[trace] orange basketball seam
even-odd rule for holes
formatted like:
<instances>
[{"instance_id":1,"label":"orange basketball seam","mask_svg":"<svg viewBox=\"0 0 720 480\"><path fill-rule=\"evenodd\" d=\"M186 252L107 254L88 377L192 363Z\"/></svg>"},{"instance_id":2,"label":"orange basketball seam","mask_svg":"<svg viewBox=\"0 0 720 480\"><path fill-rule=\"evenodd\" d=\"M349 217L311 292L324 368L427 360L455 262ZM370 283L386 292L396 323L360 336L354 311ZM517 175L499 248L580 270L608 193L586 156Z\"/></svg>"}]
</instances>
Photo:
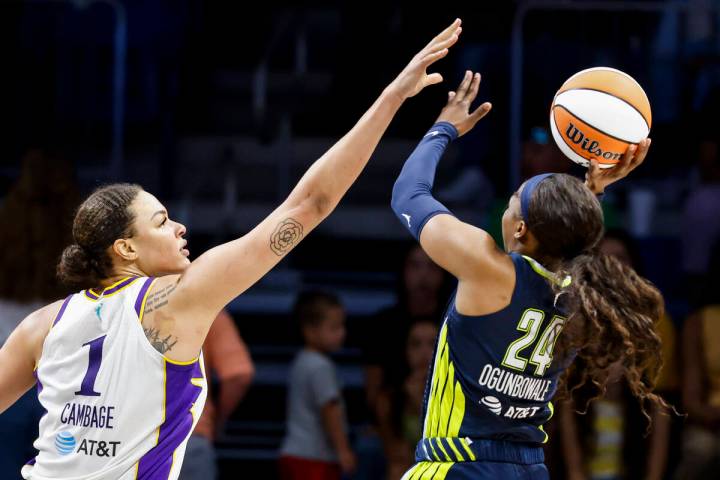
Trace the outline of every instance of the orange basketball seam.
<instances>
[{"instance_id":1,"label":"orange basketball seam","mask_svg":"<svg viewBox=\"0 0 720 480\"><path fill-rule=\"evenodd\" d=\"M596 67L583 70L576 73L563 83L556 95L575 89L594 89L618 97L638 109L648 125L652 124L652 113L648 97L639 82L626 72L610 67Z\"/></svg>"},{"instance_id":2,"label":"orange basketball seam","mask_svg":"<svg viewBox=\"0 0 720 480\"><path fill-rule=\"evenodd\" d=\"M620 97L609 92L602 90L584 87L582 88L577 88L565 90L562 93L579 90L593 91L609 95L621 101L630 107L638 113L643 120L646 125L647 129L650 130L650 125L648 121L640 110L632 104ZM557 97L557 93L554 100L554 102ZM571 113L568 109L565 109ZM574 112L573 115L578 116L574 114Z\"/></svg>"},{"instance_id":3,"label":"orange basketball seam","mask_svg":"<svg viewBox=\"0 0 720 480\"><path fill-rule=\"evenodd\" d=\"M582 118L564 106L559 104L555 104L552 108L561 108L579 120L588 125L600 133L620 142L628 144L633 144L636 143L622 138L617 137L606 132L597 127L588 121Z\"/></svg>"}]
</instances>

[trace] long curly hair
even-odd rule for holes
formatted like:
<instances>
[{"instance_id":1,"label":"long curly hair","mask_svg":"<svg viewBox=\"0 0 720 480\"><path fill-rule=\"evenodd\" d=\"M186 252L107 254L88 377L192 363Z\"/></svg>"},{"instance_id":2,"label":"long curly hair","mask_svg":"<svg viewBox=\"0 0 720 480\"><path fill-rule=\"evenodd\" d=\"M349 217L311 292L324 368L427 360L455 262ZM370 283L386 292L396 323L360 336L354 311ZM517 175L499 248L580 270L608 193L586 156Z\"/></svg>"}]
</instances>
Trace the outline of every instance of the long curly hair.
<instances>
[{"instance_id":1,"label":"long curly hair","mask_svg":"<svg viewBox=\"0 0 720 480\"><path fill-rule=\"evenodd\" d=\"M612 365L619 364L632 393L639 401L643 415L650 420L646 407L647 402L669 408L668 404L653 392L657 375L662 365L661 342L657 329L657 323L663 314L664 302L660 292L651 282L637 274L634 269L613 257L600 252L598 246L603 234L603 214L598 200L580 180L570 175L556 174L541 182L534 193L528 208L528 228L538 241L539 260L547 264L562 277L569 275L573 281L565 288L553 282L552 287L562 307L568 314L566 324L555 348L556 354L567 357L575 355L582 368L570 366L563 376L560 388L560 396L569 397L577 389L588 384L594 385L596 394L588 402L605 394Z\"/></svg>"}]
</instances>

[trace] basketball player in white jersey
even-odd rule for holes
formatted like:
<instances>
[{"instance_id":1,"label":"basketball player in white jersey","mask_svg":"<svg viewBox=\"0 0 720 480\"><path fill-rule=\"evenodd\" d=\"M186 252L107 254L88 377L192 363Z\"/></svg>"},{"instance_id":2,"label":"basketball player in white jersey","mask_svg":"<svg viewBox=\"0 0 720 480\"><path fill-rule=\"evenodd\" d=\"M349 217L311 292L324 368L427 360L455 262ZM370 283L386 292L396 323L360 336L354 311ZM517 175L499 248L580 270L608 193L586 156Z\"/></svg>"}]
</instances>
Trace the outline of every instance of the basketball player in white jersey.
<instances>
[{"instance_id":1,"label":"basketball player in white jersey","mask_svg":"<svg viewBox=\"0 0 720 480\"><path fill-rule=\"evenodd\" d=\"M79 208L72 227L75 243L65 250L58 269L61 279L82 291L28 315L0 351L0 413L36 383L40 400L47 413L40 422L39 439L34 443L40 454L23 468L23 477L32 480L177 479L182 463L186 442L203 408L207 388L200 352L211 323L221 309L262 277L331 212L360 173L401 104L427 86L443 80L439 73L427 74L425 68L446 55L462 31L458 19L418 53L351 130L310 167L286 200L247 235L212 249L191 263L184 238L185 227L169 218L168 212L156 198L135 185L111 185L94 192Z\"/></svg>"}]
</instances>

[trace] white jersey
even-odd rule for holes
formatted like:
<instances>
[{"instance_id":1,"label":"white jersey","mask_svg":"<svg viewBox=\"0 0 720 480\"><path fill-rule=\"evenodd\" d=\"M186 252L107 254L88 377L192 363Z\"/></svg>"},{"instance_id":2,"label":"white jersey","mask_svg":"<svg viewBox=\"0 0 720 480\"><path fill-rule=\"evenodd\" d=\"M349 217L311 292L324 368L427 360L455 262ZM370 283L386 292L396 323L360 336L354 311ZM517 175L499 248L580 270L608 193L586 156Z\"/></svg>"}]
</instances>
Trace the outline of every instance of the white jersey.
<instances>
[{"instance_id":1,"label":"white jersey","mask_svg":"<svg viewBox=\"0 0 720 480\"><path fill-rule=\"evenodd\" d=\"M207 395L207 389L202 358L184 363L168 360L151 345L143 330L141 321L147 295L153 280L149 278L129 277L100 292L88 290L72 295L65 300L44 342L42 354L36 371L39 401L47 412L40 421L39 436L34 445L40 454L22 469L23 478L35 480L174 480L178 478L188 438L202 411Z\"/></svg>"}]
</instances>

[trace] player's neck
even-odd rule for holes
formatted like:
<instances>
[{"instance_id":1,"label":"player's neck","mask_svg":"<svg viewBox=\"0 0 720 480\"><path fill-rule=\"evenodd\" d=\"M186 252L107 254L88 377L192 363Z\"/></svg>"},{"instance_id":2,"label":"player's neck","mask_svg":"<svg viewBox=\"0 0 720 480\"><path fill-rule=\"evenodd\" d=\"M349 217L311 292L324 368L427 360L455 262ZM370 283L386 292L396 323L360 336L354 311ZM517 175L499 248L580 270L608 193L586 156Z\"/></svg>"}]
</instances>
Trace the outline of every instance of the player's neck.
<instances>
[{"instance_id":1,"label":"player's neck","mask_svg":"<svg viewBox=\"0 0 720 480\"><path fill-rule=\"evenodd\" d=\"M112 285L117 282L128 277L139 276L137 277L148 276L134 265L129 265L117 269L113 274L102 281L100 287L106 287Z\"/></svg>"}]
</instances>

